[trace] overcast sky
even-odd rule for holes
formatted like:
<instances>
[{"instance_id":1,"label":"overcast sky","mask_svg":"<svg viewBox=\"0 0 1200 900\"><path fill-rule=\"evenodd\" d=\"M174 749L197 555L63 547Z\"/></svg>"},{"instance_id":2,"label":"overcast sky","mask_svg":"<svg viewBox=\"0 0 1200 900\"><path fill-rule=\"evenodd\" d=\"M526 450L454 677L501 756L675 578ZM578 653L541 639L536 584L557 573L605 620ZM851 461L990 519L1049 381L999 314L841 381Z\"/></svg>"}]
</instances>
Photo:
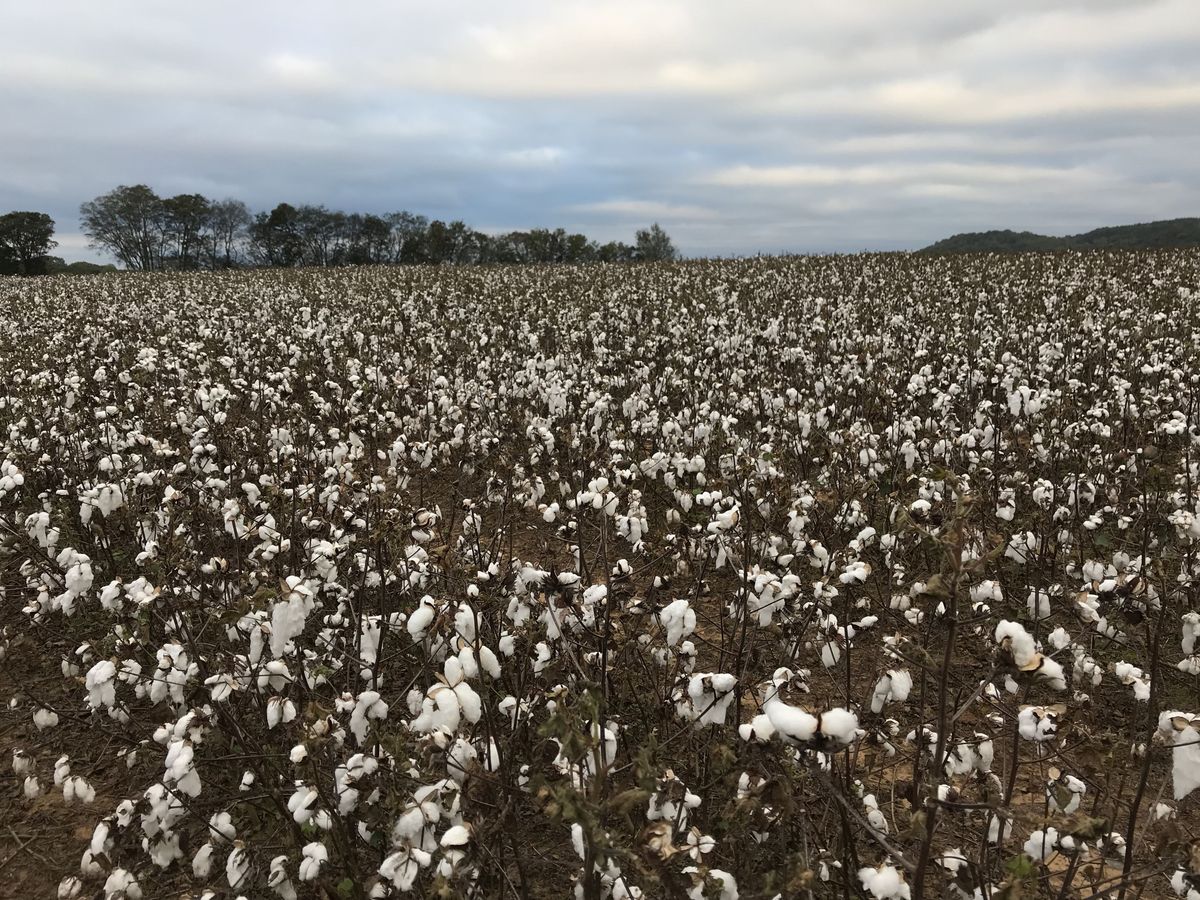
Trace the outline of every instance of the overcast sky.
<instances>
[{"instance_id":1,"label":"overcast sky","mask_svg":"<svg viewBox=\"0 0 1200 900\"><path fill-rule=\"evenodd\" d=\"M58 222L61 256L92 259L78 231L78 204L119 184L148 183L162 194L189 192L238 197L257 210L285 201L375 212L408 209L492 232L556 225L604 239L631 239L634 229L657 219L687 255L914 248L954 232L996 227L1070 233L1105 225L1200 214L1200 8L1196 0L987 0L780 0L776 2L397 2L44 0L4 3L0 13L0 208L48 211Z\"/></svg>"}]
</instances>

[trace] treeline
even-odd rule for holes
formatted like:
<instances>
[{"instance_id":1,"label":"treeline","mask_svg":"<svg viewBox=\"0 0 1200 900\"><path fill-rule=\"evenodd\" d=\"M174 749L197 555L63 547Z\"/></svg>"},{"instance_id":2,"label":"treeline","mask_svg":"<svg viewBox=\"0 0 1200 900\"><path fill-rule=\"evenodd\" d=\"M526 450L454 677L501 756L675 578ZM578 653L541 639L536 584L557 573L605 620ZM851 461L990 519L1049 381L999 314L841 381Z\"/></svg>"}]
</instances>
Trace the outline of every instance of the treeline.
<instances>
[{"instance_id":1,"label":"treeline","mask_svg":"<svg viewBox=\"0 0 1200 900\"><path fill-rule=\"evenodd\" d=\"M13 211L0 216L0 275L34 275L48 272L52 258L48 256L50 250L57 246L57 242L53 240L54 220L44 213L29 211Z\"/></svg>"},{"instance_id":2,"label":"treeline","mask_svg":"<svg viewBox=\"0 0 1200 900\"><path fill-rule=\"evenodd\" d=\"M1081 234L1062 236L1050 236L1025 231L999 230L957 234L924 248L925 253L1062 251L1070 250L1166 249L1200 247L1200 219L1194 217L1098 228Z\"/></svg>"},{"instance_id":3,"label":"treeline","mask_svg":"<svg viewBox=\"0 0 1200 900\"><path fill-rule=\"evenodd\" d=\"M81 229L94 247L108 252L130 270L191 270L262 266L280 267L394 264L460 264L575 263L597 261L671 260L679 256L668 235L656 224L637 232L634 245L618 242L599 243L560 228L517 231L497 236L484 234L459 221L444 222L406 211L383 215L341 212L318 205L277 204L272 210L252 213L245 203L235 199L213 200L196 193L161 198L146 184L120 187L81 205Z\"/></svg>"}]
</instances>

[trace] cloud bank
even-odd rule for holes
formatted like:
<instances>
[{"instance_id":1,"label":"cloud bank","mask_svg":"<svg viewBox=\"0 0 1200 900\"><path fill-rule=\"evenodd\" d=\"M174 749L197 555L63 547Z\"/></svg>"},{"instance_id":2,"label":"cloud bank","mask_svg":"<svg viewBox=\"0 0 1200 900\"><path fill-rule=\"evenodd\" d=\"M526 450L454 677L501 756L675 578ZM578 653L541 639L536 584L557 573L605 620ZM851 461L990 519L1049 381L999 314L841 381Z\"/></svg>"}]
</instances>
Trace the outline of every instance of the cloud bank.
<instances>
[{"instance_id":1,"label":"cloud bank","mask_svg":"<svg viewBox=\"0 0 1200 900\"><path fill-rule=\"evenodd\" d=\"M603 239L631 237L633 229L657 219L686 254L915 248L956 231L1003 227L1067 234L1106 224L1200 214L1200 22L1193 0L1017 0L1003 4L938 0L679 2L406 3L211 2L195 4L53 2L9 5L0 34L0 209L42 209L57 219L64 256L89 255L78 233L78 204L120 183L148 182L160 192L235 196L260 209L284 200L373 212L408 209L492 231L559 225Z\"/></svg>"}]
</instances>

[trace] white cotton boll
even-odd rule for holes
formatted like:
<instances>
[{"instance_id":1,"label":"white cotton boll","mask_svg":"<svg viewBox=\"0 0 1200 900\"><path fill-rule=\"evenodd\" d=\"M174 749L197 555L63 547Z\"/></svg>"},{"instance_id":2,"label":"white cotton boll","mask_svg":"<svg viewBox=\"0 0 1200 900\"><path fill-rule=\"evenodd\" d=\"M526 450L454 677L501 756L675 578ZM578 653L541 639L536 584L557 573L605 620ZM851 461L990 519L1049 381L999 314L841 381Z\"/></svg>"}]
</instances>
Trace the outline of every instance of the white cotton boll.
<instances>
[{"instance_id":1,"label":"white cotton boll","mask_svg":"<svg viewBox=\"0 0 1200 900\"><path fill-rule=\"evenodd\" d=\"M104 883L105 900L141 900L143 893L133 874L122 868L114 868Z\"/></svg>"},{"instance_id":2,"label":"white cotton boll","mask_svg":"<svg viewBox=\"0 0 1200 900\"><path fill-rule=\"evenodd\" d=\"M315 789L303 784L298 784L297 788L289 798L287 807L296 823L302 825L311 820L315 814L319 800L319 794Z\"/></svg>"},{"instance_id":3,"label":"white cotton boll","mask_svg":"<svg viewBox=\"0 0 1200 900\"><path fill-rule=\"evenodd\" d=\"M321 868L328 858L328 851L321 842L313 842L305 845L302 852L303 857L299 867L299 879L306 882L313 881L318 877Z\"/></svg>"},{"instance_id":4,"label":"white cotton boll","mask_svg":"<svg viewBox=\"0 0 1200 900\"><path fill-rule=\"evenodd\" d=\"M1060 781L1048 783L1046 792L1049 809L1069 815L1075 813L1079 808L1086 793L1086 784L1075 776L1064 775Z\"/></svg>"},{"instance_id":5,"label":"white cotton boll","mask_svg":"<svg viewBox=\"0 0 1200 900\"><path fill-rule=\"evenodd\" d=\"M115 687L116 665L110 660L101 660L91 667L85 679L85 686L89 693L89 705L94 709L102 706L111 707L115 704Z\"/></svg>"},{"instance_id":6,"label":"white cotton boll","mask_svg":"<svg viewBox=\"0 0 1200 900\"><path fill-rule=\"evenodd\" d=\"M1200 786L1200 733L1194 725L1180 731L1176 736L1173 751L1173 783L1175 800L1181 800Z\"/></svg>"},{"instance_id":7,"label":"white cotton boll","mask_svg":"<svg viewBox=\"0 0 1200 900\"><path fill-rule=\"evenodd\" d=\"M1054 629L1047 637L1048 643L1056 650L1060 651L1071 645L1072 641L1069 633L1061 626Z\"/></svg>"},{"instance_id":8,"label":"white cotton boll","mask_svg":"<svg viewBox=\"0 0 1200 900\"><path fill-rule=\"evenodd\" d=\"M38 707L33 714L33 721L38 730L41 731L57 726L59 721L57 713L52 710L42 707Z\"/></svg>"},{"instance_id":9,"label":"white cotton boll","mask_svg":"<svg viewBox=\"0 0 1200 900\"><path fill-rule=\"evenodd\" d=\"M237 890L245 881L249 871L250 862L243 845L239 840L230 853L226 862L226 878L230 888Z\"/></svg>"},{"instance_id":10,"label":"white cotton boll","mask_svg":"<svg viewBox=\"0 0 1200 900\"><path fill-rule=\"evenodd\" d=\"M460 665L461 665L464 678L469 679L476 679L479 675L479 667L474 649L468 645L461 648L457 656Z\"/></svg>"},{"instance_id":11,"label":"white cotton boll","mask_svg":"<svg viewBox=\"0 0 1200 900\"><path fill-rule=\"evenodd\" d=\"M470 841L470 832L466 826L460 824L452 826L443 835L440 841L441 848L459 848L464 846Z\"/></svg>"},{"instance_id":12,"label":"white cotton boll","mask_svg":"<svg viewBox=\"0 0 1200 900\"><path fill-rule=\"evenodd\" d=\"M281 723L286 724L294 720L297 714L295 706L291 700L276 696L269 699L267 705L267 723L269 729L273 729Z\"/></svg>"},{"instance_id":13,"label":"white cotton boll","mask_svg":"<svg viewBox=\"0 0 1200 900\"><path fill-rule=\"evenodd\" d=\"M1056 853L1059 836L1057 830L1053 827L1048 827L1034 831L1023 846L1023 852L1036 862L1046 862Z\"/></svg>"},{"instance_id":14,"label":"white cotton boll","mask_svg":"<svg viewBox=\"0 0 1200 900\"><path fill-rule=\"evenodd\" d=\"M1036 671L1036 677L1040 680L1045 681L1052 690L1061 691L1066 689L1066 681L1062 665L1048 657L1041 657L1039 667Z\"/></svg>"},{"instance_id":15,"label":"white cotton boll","mask_svg":"<svg viewBox=\"0 0 1200 900\"><path fill-rule=\"evenodd\" d=\"M378 872L383 880L390 881L393 887L402 893L410 891L420 873L421 868L430 864L432 859L429 853L416 847L409 847L401 850L387 857L380 866Z\"/></svg>"},{"instance_id":16,"label":"white cotton boll","mask_svg":"<svg viewBox=\"0 0 1200 900\"><path fill-rule=\"evenodd\" d=\"M858 875L861 886L878 900L911 900L911 890L909 885L905 882L903 874L893 866L884 864L876 868L864 867L859 870Z\"/></svg>"},{"instance_id":17,"label":"white cotton boll","mask_svg":"<svg viewBox=\"0 0 1200 900\"><path fill-rule=\"evenodd\" d=\"M739 726L739 735L741 739L748 742L767 743L776 732L775 728L767 714L758 714L748 723L744 723Z\"/></svg>"},{"instance_id":18,"label":"white cotton boll","mask_svg":"<svg viewBox=\"0 0 1200 900\"><path fill-rule=\"evenodd\" d=\"M447 657L443 665L444 676L448 685L454 687L463 681L465 677L465 672L462 664L457 657Z\"/></svg>"},{"instance_id":19,"label":"white cotton boll","mask_svg":"<svg viewBox=\"0 0 1200 900\"><path fill-rule=\"evenodd\" d=\"M764 704L764 711L775 730L786 740L803 743L812 741L817 734L818 718L804 710L785 703L776 697Z\"/></svg>"},{"instance_id":20,"label":"white cotton boll","mask_svg":"<svg viewBox=\"0 0 1200 900\"><path fill-rule=\"evenodd\" d=\"M831 668L838 664L841 656L841 647L835 640L830 640L823 643L821 647L821 660L823 665L827 668Z\"/></svg>"},{"instance_id":21,"label":"white cotton boll","mask_svg":"<svg viewBox=\"0 0 1200 900\"><path fill-rule=\"evenodd\" d=\"M952 876L957 874L964 866L968 865L969 861L964 852L958 848L952 848L944 852L939 859L939 862Z\"/></svg>"},{"instance_id":22,"label":"white cotton boll","mask_svg":"<svg viewBox=\"0 0 1200 900\"><path fill-rule=\"evenodd\" d=\"M841 708L832 708L820 714L818 729L821 734L838 744L844 746L853 742L857 736L858 724L857 716L851 711Z\"/></svg>"},{"instance_id":23,"label":"white cotton boll","mask_svg":"<svg viewBox=\"0 0 1200 900\"><path fill-rule=\"evenodd\" d=\"M194 856L191 865L194 877L199 880L206 880L211 872L214 847L212 843L204 843Z\"/></svg>"},{"instance_id":24,"label":"white cotton boll","mask_svg":"<svg viewBox=\"0 0 1200 900\"><path fill-rule=\"evenodd\" d=\"M696 624L696 614L686 599L677 599L664 607L658 614L660 623L667 633L666 642L668 647L675 646L682 639L688 637L694 632Z\"/></svg>"},{"instance_id":25,"label":"white cotton boll","mask_svg":"<svg viewBox=\"0 0 1200 900\"><path fill-rule=\"evenodd\" d=\"M913 685L911 674L904 670L890 670L880 677L873 690L871 702L871 712L880 713L888 702L904 702L908 697Z\"/></svg>"},{"instance_id":26,"label":"white cotton boll","mask_svg":"<svg viewBox=\"0 0 1200 900\"><path fill-rule=\"evenodd\" d=\"M433 727L452 734L457 730L461 720L461 706L458 698L454 691L438 684L431 691L430 697L434 705L432 720Z\"/></svg>"},{"instance_id":27,"label":"white cotton boll","mask_svg":"<svg viewBox=\"0 0 1200 900\"><path fill-rule=\"evenodd\" d=\"M12 768L15 775L19 777L25 776L33 772L35 767L35 762L34 757L22 750L18 749L13 751L13 755Z\"/></svg>"},{"instance_id":28,"label":"white cotton boll","mask_svg":"<svg viewBox=\"0 0 1200 900\"><path fill-rule=\"evenodd\" d=\"M1190 655L1196 653L1198 640L1200 640L1200 612L1190 611L1182 616L1182 634L1181 645L1184 655Z\"/></svg>"},{"instance_id":29,"label":"white cotton boll","mask_svg":"<svg viewBox=\"0 0 1200 900\"><path fill-rule=\"evenodd\" d=\"M1158 725L1161 734L1173 742L1172 755L1172 778L1175 800L1182 800L1200 785L1200 716L1194 716L1175 710L1169 710L1160 715Z\"/></svg>"},{"instance_id":30,"label":"white cotton boll","mask_svg":"<svg viewBox=\"0 0 1200 900\"><path fill-rule=\"evenodd\" d=\"M23 782L23 794L26 799L35 799L41 795L42 789L39 780L36 776L32 775L26 777Z\"/></svg>"},{"instance_id":31,"label":"white cotton boll","mask_svg":"<svg viewBox=\"0 0 1200 900\"><path fill-rule=\"evenodd\" d=\"M209 829L217 835L231 842L238 835L238 829L234 828L233 817L226 812L214 812L209 818Z\"/></svg>"},{"instance_id":32,"label":"white cotton boll","mask_svg":"<svg viewBox=\"0 0 1200 900\"><path fill-rule=\"evenodd\" d=\"M284 854L272 858L267 883L269 888L283 900L296 900L297 894L295 889L290 880L287 870L288 857Z\"/></svg>"},{"instance_id":33,"label":"white cotton boll","mask_svg":"<svg viewBox=\"0 0 1200 900\"><path fill-rule=\"evenodd\" d=\"M360 745L365 741L369 720L386 720L389 711L388 706L381 698L379 692L371 690L360 693L357 698L351 715L350 724L351 731Z\"/></svg>"},{"instance_id":34,"label":"white cotton boll","mask_svg":"<svg viewBox=\"0 0 1200 900\"><path fill-rule=\"evenodd\" d=\"M989 815L988 834L987 840L991 844L997 844L1001 839L1001 832L1003 835L1003 839L1007 840L1011 837L1012 827L1012 819L1002 819L995 815Z\"/></svg>"},{"instance_id":35,"label":"white cotton boll","mask_svg":"<svg viewBox=\"0 0 1200 900\"><path fill-rule=\"evenodd\" d=\"M70 776L64 780L63 785L64 800L68 805L73 803L90 804L95 801L95 790L82 776Z\"/></svg>"},{"instance_id":36,"label":"white cotton boll","mask_svg":"<svg viewBox=\"0 0 1200 900\"><path fill-rule=\"evenodd\" d=\"M71 875L63 878L58 885L57 894L58 900L73 900L82 894L83 884L81 880L76 876Z\"/></svg>"},{"instance_id":37,"label":"white cotton boll","mask_svg":"<svg viewBox=\"0 0 1200 900\"><path fill-rule=\"evenodd\" d=\"M1043 619L1048 618L1051 614L1050 596L1045 590L1031 590L1028 596L1027 603L1027 607L1032 618L1037 619Z\"/></svg>"},{"instance_id":38,"label":"white cotton boll","mask_svg":"<svg viewBox=\"0 0 1200 900\"><path fill-rule=\"evenodd\" d=\"M720 886L720 891L718 895L706 894L703 883L692 888L688 894L689 900L738 900L739 896L737 883L733 875L725 871L716 868L708 870L707 878L716 881ZM682 870L686 873L690 871L696 871L694 867L689 867Z\"/></svg>"},{"instance_id":39,"label":"white cotton boll","mask_svg":"<svg viewBox=\"0 0 1200 900\"><path fill-rule=\"evenodd\" d=\"M114 844L110 837L110 820L102 820L95 828L92 835L89 846L94 855L108 854Z\"/></svg>"},{"instance_id":40,"label":"white cotton boll","mask_svg":"<svg viewBox=\"0 0 1200 900\"><path fill-rule=\"evenodd\" d=\"M1034 639L1019 623L1003 620L996 626L994 637L995 642L1004 646L1006 642L1014 661L1018 667L1024 667L1033 662L1037 651Z\"/></svg>"},{"instance_id":41,"label":"white cotton boll","mask_svg":"<svg viewBox=\"0 0 1200 900\"><path fill-rule=\"evenodd\" d=\"M1027 740L1038 742L1049 741L1057 732L1057 717L1049 711L1041 707L1028 706L1021 709L1018 715L1018 730L1021 737Z\"/></svg>"},{"instance_id":42,"label":"white cotton boll","mask_svg":"<svg viewBox=\"0 0 1200 900\"><path fill-rule=\"evenodd\" d=\"M410 615L406 627L411 638L418 642L424 639L425 633L435 617L435 609L430 598L423 598L421 605Z\"/></svg>"},{"instance_id":43,"label":"white cotton boll","mask_svg":"<svg viewBox=\"0 0 1200 900\"><path fill-rule=\"evenodd\" d=\"M471 724L477 723L482 715L482 702L480 697L470 685L465 681L453 687L453 692L461 709L463 717Z\"/></svg>"},{"instance_id":44,"label":"white cotton boll","mask_svg":"<svg viewBox=\"0 0 1200 900\"><path fill-rule=\"evenodd\" d=\"M500 663L495 653L488 646L481 646L479 650L479 664L483 671L492 679L500 679L502 670Z\"/></svg>"}]
</instances>

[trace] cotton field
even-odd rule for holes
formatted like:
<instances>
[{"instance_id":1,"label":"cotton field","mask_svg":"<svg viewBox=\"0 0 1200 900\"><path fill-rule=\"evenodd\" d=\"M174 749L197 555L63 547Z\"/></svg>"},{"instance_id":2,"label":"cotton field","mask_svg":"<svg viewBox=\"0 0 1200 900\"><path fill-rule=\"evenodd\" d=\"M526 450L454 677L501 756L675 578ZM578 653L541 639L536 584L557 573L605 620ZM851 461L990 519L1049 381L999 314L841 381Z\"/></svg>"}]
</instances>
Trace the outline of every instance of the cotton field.
<instances>
[{"instance_id":1,"label":"cotton field","mask_svg":"<svg viewBox=\"0 0 1200 900\"><path fill-rule=\"evenodd\" d=\"M125 898L682 898L714 900L1200 896L1200 257L1198 253L945 257L870 255L624 266L360 269L0 280L3 445L0 478L1 877L33 896Z\"/></svg>"}]
</instances>

